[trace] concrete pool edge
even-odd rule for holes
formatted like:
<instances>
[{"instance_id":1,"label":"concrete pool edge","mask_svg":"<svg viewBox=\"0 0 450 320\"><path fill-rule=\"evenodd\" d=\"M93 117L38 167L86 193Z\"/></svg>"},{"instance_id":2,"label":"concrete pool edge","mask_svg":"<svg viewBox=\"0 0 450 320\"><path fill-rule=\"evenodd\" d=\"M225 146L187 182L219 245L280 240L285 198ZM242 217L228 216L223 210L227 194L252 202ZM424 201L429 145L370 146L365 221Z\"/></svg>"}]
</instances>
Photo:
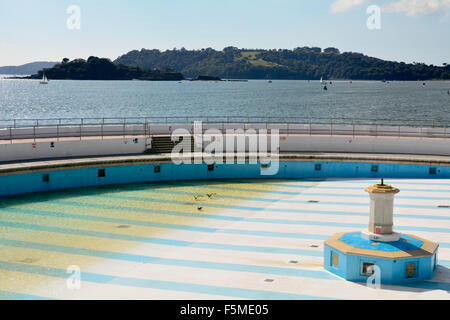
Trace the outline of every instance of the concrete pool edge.
<instances>
[{"instance_id":1,"label":"concrete pool edge","mask_svg":"<svg viewBox=\"0 0 450 320\"><path fill-rule=\"evenodd\" d=\"M132 155L100 156L56 159L28 161L21 161L4 163L0 163L0 176L63 170L72 169L90 168L120 166L156 164L168 164L174 162L170 154L149 155L141 154L136 154ZM399 164L411 165L446 166L450 166L450 156L423 155L405 154L382 154L360 153L326 153L304 152L299 152L295 153L280 153L279 160L289 162L343 162ZM251 155L245 152L246 163ZM235 157L239 156L235 152Z\"/></svg>"}]
</instances>

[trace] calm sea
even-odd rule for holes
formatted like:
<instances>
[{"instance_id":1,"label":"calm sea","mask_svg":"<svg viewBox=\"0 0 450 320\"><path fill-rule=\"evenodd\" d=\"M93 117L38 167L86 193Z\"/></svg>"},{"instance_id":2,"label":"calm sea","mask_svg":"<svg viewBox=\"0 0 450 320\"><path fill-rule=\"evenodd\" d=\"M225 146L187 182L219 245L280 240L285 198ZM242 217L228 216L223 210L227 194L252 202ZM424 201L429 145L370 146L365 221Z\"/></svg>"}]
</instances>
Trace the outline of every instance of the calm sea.
<instances>
[{"instance_id":1,"label":"calm sea","mask_svg":"<svg viewBox=\"0 0 450 320\"><path fill-rule=\"evenodd\" d=\"M328 86L328 91L324 91L318 81L274 81L270 84L266 81L232 82L159 82L127 81L52 81L47 85L40 85L38 80L12 80L0 79L0 119L27 118L92 117L139 117L150 116L154 117L177 116L267 116L280 117L377 119L450 120L450 82L407 82L399 82L337 81Z\"/></svg>"}]
</instances>

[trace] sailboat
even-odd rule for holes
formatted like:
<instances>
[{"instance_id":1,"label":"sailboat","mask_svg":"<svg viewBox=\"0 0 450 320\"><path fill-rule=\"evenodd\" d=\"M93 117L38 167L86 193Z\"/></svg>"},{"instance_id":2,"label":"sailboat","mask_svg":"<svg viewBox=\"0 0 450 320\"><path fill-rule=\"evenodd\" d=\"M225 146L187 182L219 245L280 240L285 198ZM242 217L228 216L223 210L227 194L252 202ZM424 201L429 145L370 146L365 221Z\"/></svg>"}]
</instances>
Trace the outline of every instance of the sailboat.
<instances>
[{"instance_id":1,"label":"sailboat","mask_svg":"<svg viewBox=\"0 0 450 320\"><path fill-rule=\"evenodd\" d=\"M45 75L44 73L43 76L43 77L41 81L40 80L40 84L48 84L49 82L46 76Z\"/></svg>"},{"instance_id":2,"label":"sailboat","mask_svg":"<svg viewBox=\"0 0 450 320\"><path fill-rule=\"evenodd\" d=\"M323 77L321 77L320 82L322 84L324 84Z\"/></svg>"}]
</instances>

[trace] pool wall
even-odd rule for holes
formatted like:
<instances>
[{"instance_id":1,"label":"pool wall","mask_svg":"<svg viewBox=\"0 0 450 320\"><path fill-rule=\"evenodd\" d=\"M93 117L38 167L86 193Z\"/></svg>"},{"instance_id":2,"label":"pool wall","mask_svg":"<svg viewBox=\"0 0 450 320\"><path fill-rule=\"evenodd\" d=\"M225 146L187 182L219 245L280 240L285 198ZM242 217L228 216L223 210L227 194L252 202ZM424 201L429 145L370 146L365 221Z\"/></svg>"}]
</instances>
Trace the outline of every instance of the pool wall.
<instances>
[{"instance_id":1,"label":"pool wall","mask_svg":"<svg viewBox=\"0 0 450 320\"><path fill-rule=\"evenodd\" d=\"M285 152L340 152L363 153L409 154L422 155L439 155L446 156L450 155L450 139L432 138L402 137L383 137L369 136L365 137L339 136L334 136L325 135L321 136L288 136L280 140L280 151Z\"/></svg>"},{"instance_id":2,"label":"pool wall","mask_svg":"<svg viewBox=\"0 0 450 320\"><path fill-rule=\"evenodd\" d=\"M319 135L290 135L286 136L280 135L279 152L337 152L360 153L402 154L450 156L450 139L438 138L409 137L341 136ZM143 154L152 140L143 136L133 137L108 137L103 139L92 137L80 139L75 138L47 139L35 142L31 139L25 142L15 141L11 143L6 140L0 142L0 162L74 157L89 156L101 156L131 154ZM267 145L270 151L270 138ZM247 142L246 151L249 149Z\"/></svg>"},{"instance_id":3,"label":"pool wall","mask_svg":"<svg viewBox=\"0 0 450 320\"><path fill-rule=\"evenodd\" d=\"M335 162L317 161L281 161L278 174L271 176L261 176L261 164L217 164L212 167L205 164L188 164L176 165L171 163L151 164L117 165L97 166L70 169L54 168L37 172L9 173L3 173L0 177L0 196L4 196L64 189L100 186L119 184L185 180L195 180L263 178L286 179L315 179L338 178L386 178L433 179L450 179L450 166L438 166L384 163Z\"/></svg>"},{"instance_id":4,"label":"pool wall","mask_svg":"<svg viewBox=\"0 0 450 320\"><path fill-rule=\"evenodd\" d=\"M44 142L8 143L0 144L0 162L4 162L24 160L50 159L57 158L92 156L112 155L135 154L143 153L146 149L146 143L145 138L129 138L118 137L114 138L97 139L85 140L81 140L74 138L70 141L59 141L50 139Z\"/></svg>"}]
</instances>

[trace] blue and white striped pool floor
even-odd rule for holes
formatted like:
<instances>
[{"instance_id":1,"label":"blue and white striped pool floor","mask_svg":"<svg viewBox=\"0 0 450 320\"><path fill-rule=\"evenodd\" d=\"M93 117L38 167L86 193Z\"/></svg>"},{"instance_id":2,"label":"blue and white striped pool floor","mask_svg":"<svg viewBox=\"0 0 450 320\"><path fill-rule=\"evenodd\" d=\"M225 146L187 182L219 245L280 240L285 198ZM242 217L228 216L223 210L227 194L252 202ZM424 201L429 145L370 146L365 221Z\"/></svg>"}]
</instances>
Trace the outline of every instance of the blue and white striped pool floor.
<instances>
[{"instance_id":1,"label":"blue and white striped pool floor","mask_svg":"<svg viewBox=\"0 0 450 320\"><path fill-rule=\"evenodd\" d=\"M397 231L413 234L440 243L438 272L433 280L404 287L385 286L380 290L371 289L362 284L346 282L323 270L323 241L334 233L348 231L359 231L368 227L369 197L363 190L377 180L335 180L315 181L293 180L224 180L219 181L184 182L117 186L36 194L0 200L0 298L9 299L290 299L450 299L450 209L437 207L450 205L450 180L389 180L388 183L402 189L395 202L395 225ZM69 290L67 286L67 267L75 265L81 268L81 290Z\"/></svg>"}]
</instances>

